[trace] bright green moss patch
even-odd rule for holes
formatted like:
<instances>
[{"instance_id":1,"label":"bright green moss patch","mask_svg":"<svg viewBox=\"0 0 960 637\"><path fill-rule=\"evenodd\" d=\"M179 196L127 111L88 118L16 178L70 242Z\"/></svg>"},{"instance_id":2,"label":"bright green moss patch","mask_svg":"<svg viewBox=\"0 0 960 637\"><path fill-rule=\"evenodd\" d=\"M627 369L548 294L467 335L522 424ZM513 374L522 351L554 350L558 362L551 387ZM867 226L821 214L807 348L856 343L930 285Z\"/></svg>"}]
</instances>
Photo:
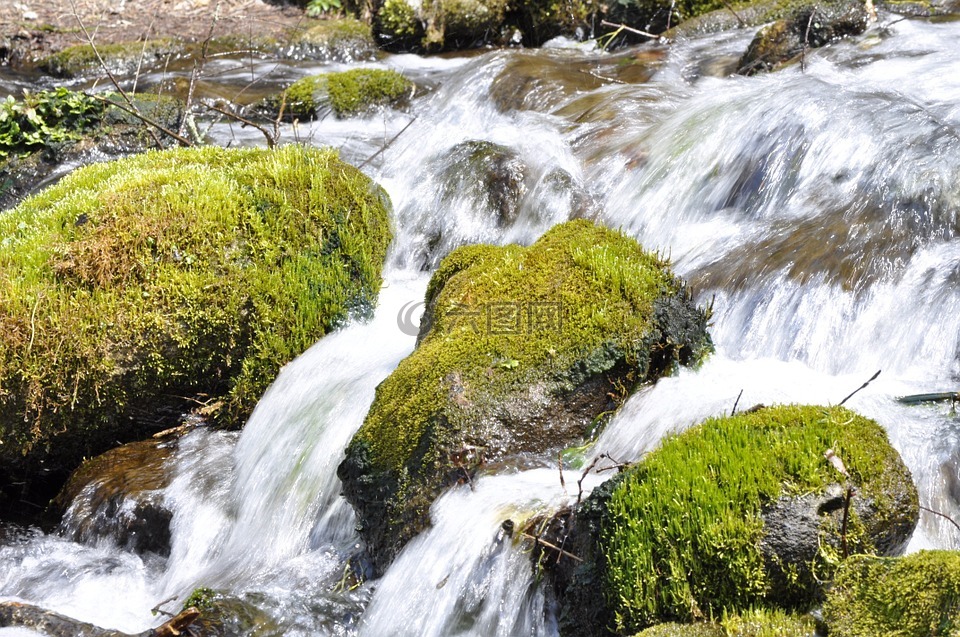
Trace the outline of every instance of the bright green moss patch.
<instances>
[{"instance_id":1,"label":"bright green moss patch","mask_svg":"<svg viewBox=\"0 0 960 637\"><path fill-rule=\"evenodd\" d=\"M619 633L628 635L645 626L667 620L685 621L770 604L791 603L789 599L768 598L771 584L760 547L764 532L763 507L784 496L822 493L827 486L844 480L823 456L831 448L844 461L861 500L873 503L881 520L893 506L890 494L898 490L905 471L896 451L889 444L882 427L843 408L783 406L721 419L713 419L671 438L623 476L610 495L599 541L605 556L604 591ZM810 565L796 565L825 579L833 572L836 538L823 537L827 550ZM874 551L867 534L852 531L858 527L857 514L852 507L848 549L853 553ZM798 574L798 596L807 582Z\"/></svg>"},{"instance_id":2,"label":"bright green moss patch","mask_svg":"<svg viewBox=\"0 0 960 637\"><path fill-rule=\"evenodd\" d=\"M412 94L414 84L398 72L391 70L361 68L342 72L322 74L303 78L293 84L277 98L270 100L269 109L278 112L282 106L285 117L311 119L320 116L325 109L331 109L337 117L348 117L368 112L377 107L396 105Z\"/></svg>"},{"instance_id":3,"label":"bright green moss patch","mask_svg":"<svg viewBox=\"0 0 960 637\"><path fill-rule=\"evenodd\" d=\"M101 71L104 66L112 72L124 72L136 70L140 64L147 65L164 56L176 54L176 47L171 40L161 39L157 40L140 41L111 44L97 44L96 49L88 44L71 46L49 56L40 61L38 68L56 77L71 78Z\"/></svg>"},{"instance_id":4,"label":"bright green moss patch","mask_svg":"<svg viewBox=\"0 0 960 637\"><path fill-rule=\"evenodd\" d=\"M335 151L288 146L275 150L182 149L149 153L81 169L0 217L0 456L8 470L29 470L44 462L49 468L71 469L82 456L151 430L200 399L227 424L239 424L282 366L352 314L369 312L381 285L381 268L390 236L385 197L362 173L340 161Z\"/></svg>"},{"instance_id":5,"label":"bright green moss patch","mask_svg":"<svg viewBox=\"0 0 960 637\"><path fill-rule=\"evenodd\" d=\"M74 92L62 87L54 90L25 93L20 100L9 95L0 105L0 159L12 153L35 151L49 144L78 139L82 132L98 124L105 109L103 103L82 93Z\"/></svg>"},{"instance_id":6,"label":"bright green moss patch","mask_svg":"<svg viewBox=\"0 0 960 637\"><path fill-rule=\"evenodd\" d=\"M712 348L706 331L707 311L697 308L664 259L646 251L632 238L583 220L558 225L530 247L477 245L457 249L444 259L427 287L425 329L417 348L381 385L364 423L352 441L339 471L348 498L360 510L367 540L382 567L396 550L425 525L428 505L448 483L461 479L483 459L490 461L520 452L539 453L582 441L638 384L653 380L681 365L697 364Z\"/></svg>"},{"instance_id":7,"label":"bright green moss patch","mask_svg":"<svg viewBox=\"0 0 960 637\"><path fill-rule=\"evenodd\" d=\"M955 637L960 634L960 553L952 551L922 551L902 558L874 558L867 556L857 556L849 560L840 570L824 606L824 619L828 624L831 637L874 637L880 635L891 637Z\"/></svg>"},{"instance_id":8,"label":"bright green moss patch","mask_svg":"<svg viewBox=\"0 0 960 637\"><path fill-rule=\"evenodd\" d=\"M810 616L797 616L778 610L765 610L749 610L737 615L725 617L718 623L707 623L703 622L688 624L673 623L659 624L642 631L635 637L809 637L815 633L815 621Z\"/></svg>"}]
</instances>

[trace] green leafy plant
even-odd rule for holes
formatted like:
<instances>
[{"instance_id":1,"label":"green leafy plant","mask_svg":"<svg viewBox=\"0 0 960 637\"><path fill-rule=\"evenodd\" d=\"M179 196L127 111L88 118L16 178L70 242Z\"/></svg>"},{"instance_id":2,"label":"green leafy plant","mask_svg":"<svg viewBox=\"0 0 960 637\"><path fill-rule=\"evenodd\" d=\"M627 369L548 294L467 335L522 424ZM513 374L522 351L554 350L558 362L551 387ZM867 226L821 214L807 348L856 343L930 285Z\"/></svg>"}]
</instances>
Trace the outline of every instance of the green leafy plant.
<instances>
[{"instance_id":1,"label":"green leafy plant","mask_svg":"<svg viewBox=\"0 0 960 637\"><path fill-rule=\"evenodd\" d=\"M32 93L25 91L21 100L9 95L0 105L0 157L8 157L11 153L32 151L49 144L80 138L80 132L98 123L105 109L101 102L85 94L60 87L54 90Z\"/></svg>"},{"instance_id":2,"label":"green leafy plant","mask_svg":"<svg viewBox=\"0 0 960 637\"><path fill-rule=\"evenodd\" d=\"M310 0L307 4L305 9L308 17L316 18L324 14L330 13L335 10L340 10L342 6L341 0Z\"/></svg>"}]
</instances>

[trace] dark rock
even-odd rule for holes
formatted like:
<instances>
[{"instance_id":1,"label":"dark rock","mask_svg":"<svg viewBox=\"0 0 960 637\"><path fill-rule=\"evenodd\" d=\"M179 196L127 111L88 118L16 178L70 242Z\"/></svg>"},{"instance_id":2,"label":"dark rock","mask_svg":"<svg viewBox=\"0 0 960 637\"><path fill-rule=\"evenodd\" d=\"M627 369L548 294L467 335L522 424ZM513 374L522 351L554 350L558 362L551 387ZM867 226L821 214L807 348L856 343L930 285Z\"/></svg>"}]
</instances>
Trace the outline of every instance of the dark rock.
<instances>
[{"instance_id":1,"label":"dark rock","mask_svg":"<svg viewBox=\"0 0 960 637\"><path fill-rule=\"evenodd\" d=\"M162 555L168 555L170 550L170 522L173 514L164 506L162 489L166 487L170 477L165 461L175 452L175 441L163 442L154 439L128 444L109 451L86 462L75 472L53 504L66 511L59 528L60 534L76 542L95 544L99 539L108 538L121 547L139 553L150 551Z\"/></svg>"},{"instance_id":2,"label":"dark rock","mask_svg":"<svg viewBox=\"0 0 960 637\"><path fill-rule=\"evenodd\" d=\"M862 33L866 30L869 16L866 8L861 0L841 0L834 2L804 6L796 10L788 17L765 27L758 32L739 63L738 74L749 75L773 70L805 54L807 50L821 47L845 37Z\"/></svg>"},{"instance_id":3,"label":"dark rock","mask_svg":"<svg viewBox=\"0 0 960 637\"><path fill-rule=\"evenodd\" d=\"M125 633L106 629L31 605L14 602L0 602L0 628L7 627L20 627L29 629L50 637L133 637ZM149 637L152 631L146 631L141 637Z\"/></svg>"}]
</instances>

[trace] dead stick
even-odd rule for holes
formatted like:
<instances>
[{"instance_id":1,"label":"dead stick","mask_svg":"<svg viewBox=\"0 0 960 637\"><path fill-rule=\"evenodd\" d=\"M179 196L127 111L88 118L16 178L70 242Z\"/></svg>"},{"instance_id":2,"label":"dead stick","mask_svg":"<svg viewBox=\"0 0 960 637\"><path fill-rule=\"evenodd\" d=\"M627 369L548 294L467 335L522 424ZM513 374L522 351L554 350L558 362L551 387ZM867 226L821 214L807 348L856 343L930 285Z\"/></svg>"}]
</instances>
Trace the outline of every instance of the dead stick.
<instances>
[{"instance_id":1,"label":"dead stick","mask_svg":"<svg viewBox=\"0 0 960 637\"><path fill-rule=\"evenodd\" d=\"M733 407L731 411L731 416L735 415L737 407L742 396L744 390L742 389L741 389L736 399Z\"/></svg>"},{"instance_id":2,"label":"dead stick","mask_svg":"<svg viewBox=\"0 0 960 637\"><path fill-rule=\"evenodd\" d=\"M132 115L146 124L155 128L186 146L193 146L193 143L144 115L134 107L119 103L99 95L94 94L89 96L108 105L114 106Z\"/></svg>"},{"instance_id":3,"label":"dead stick","mask_svg":"<svg viewBox=\"0 0 960 637\"><path fill-rule=\"evenodd\" d=\"M658 39L660 36L644 31L633 28L623 24L609 22L605 20L601 20L601 25L625 30L629 32L647 37L653 39Z\"/></svg>"},{"instance_id":4,"label":"dead stick","mask_svg":"<svg viewBox=\"0 0 960 637\"><path fill-rule=\"evenodd\" d=\"M946 519L955 527L960 531L960 525L951 517L938 511L925 507L921 505L919 509L936 515Z\"/></svg>"},{"instance_id":5,"label":"dead stick","mask_svg":"<svg viewBox=\"0 0 960 637\"><path fill-rule=\"evenodd\" d=\"M563 474L563 468L562 451L558 453L558 458L557 456L559 474L561 486L563 490L565 495L567 495L567 491Z\"/></svg>"},{"instance_id":6,"label":"dead stick","mask_svg":"<svg viewBox=\"0 0 960 637\"><path fill-rule=\"evenodd\" d=\"M206 108L220 113L245 125L248 125L258 130L265 135L268 148L274 148L276 144L276 140L275 139L266 128L236 113L225 110L214 104L206 104Z\"/></svg>"},{"instance_id":7,"label":"dead stick","mask_svg":"<svg viewBox=\"0 0 960 637\"><path fill-rule=\"evenodd\" d=\"M575 560L579 562L583 562L583 559L559 547L536 536L521 531L519 535L534 540L535 543L542 545L552 550L556 551L560 554Z\"/></svg>"},{"instance_id":8,"label":"dead stick","mask_svg":"<svg viewBox=\"0 0 960 637\"><path fill-rule=\"evenodd\" d=\"M364 168L366 165L385 151L418 119L415 117L409 122L392 138L379 150L360 164L357 168L360 169Z\"/></svg>"},{"instance_id":9,"label":"dead stick","mask_svg":"<svg viewBox=\"0 0 960 637\"><path fill-rule=\"evenodd\" d=\"M866 387L879 376L882 370L878 370L873 376L862 385L846 397L840 402L838 406L841 406L845 403L857 393Z\"/></svg>"}]
</instances>

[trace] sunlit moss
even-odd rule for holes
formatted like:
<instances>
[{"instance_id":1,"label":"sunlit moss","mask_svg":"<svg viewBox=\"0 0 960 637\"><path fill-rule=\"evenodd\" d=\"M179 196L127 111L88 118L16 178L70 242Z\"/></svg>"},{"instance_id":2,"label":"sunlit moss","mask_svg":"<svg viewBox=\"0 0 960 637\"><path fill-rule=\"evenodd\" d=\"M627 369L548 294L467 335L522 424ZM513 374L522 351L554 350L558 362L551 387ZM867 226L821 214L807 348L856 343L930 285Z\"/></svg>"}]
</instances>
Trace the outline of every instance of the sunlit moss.
<instances>
[{"instance_id":1,"label":"sunlit moss","mask_svg":"<svg viewBox=\"0 0 960 637\"><path fill-rule=\"evenodd\" d=\"M874 637L880 635L892 637L955 637L960 634L960 553L953 551L921 551L902 558L881 558L858 556L852 558L841 568L824 605L823 613L832 637Z\"/></svg>"},{"instance_id":2,"label":"sunlit moss","mask_svg":"<svg viewBox=\"0 0 960 637\"><path fill-rule=\"evenodd\" d=\"M331 110L339 117L348 117L364 113L378 107L397 104L412 93L413 83L398 72L391 70L360 68L342 72L328 73L305 77L295 82L276 99L271 100L271 108L279 112L281 105L287 118L311 119L319 116L325 108Z\"/></svg>"},{"instance_id":3,"label":"sunlit moss","mask_svg":"<svg viewBox=\"0 0 960 637\"><path fill-rule=\"evenodd\" d=\"M777 609L748 610L736 615L725 616L719 623L703 622L686 624L672 623L660 624L641 631L635 637L809 637L814 633L815 623L811 616L796 616Z\"/></svg>"},{"instance_id":4,"label":"sunlit moss","mask_svg":"<svg viewBox=\"0 0 960 637\"><path fill-rule=\"evenodd\" d=\"M620 634L629 634L651 624L668 620L687 621L760 606L813 602L803 589L808 582L797 582L796 599L769 599L770 583L760 546L764 525L760 509L780 497L823 492L826 486L842 479L823 455L828 448L844 459L853 484L861 486L857 497L873 501L882 520L894 503L890 501L895 482L910 478L880 425L842 408L782 406L720 419L712 419L668 440L618 480L608 500L599 545L605 556L604 592ZM814 564L803 567L827 578L835 566L832 555L822 553ZM874 550L866 533L851 534L848 538L850 552L870 552ZM851 508L851 530L858 524L855 509Z\"/></svg>"},{"instance_id":5,"label":"sunlit moss","mask_svg":"<svg viewBox=\"0 0 960 637\"><path fill-rule=\"evenodd\" d=\"M353 313L369 312L378 294L383 259L390 238L385 195L357 170L339 161L335 151L288 146L274 151L209 148L154 152L81 169L0 217L0 454L9 467L44 462L65 468L112 441L157 426L171 404L182 410L195 398L229 424L239 424L281 367Z\"/></svg>"}]
</instances>

